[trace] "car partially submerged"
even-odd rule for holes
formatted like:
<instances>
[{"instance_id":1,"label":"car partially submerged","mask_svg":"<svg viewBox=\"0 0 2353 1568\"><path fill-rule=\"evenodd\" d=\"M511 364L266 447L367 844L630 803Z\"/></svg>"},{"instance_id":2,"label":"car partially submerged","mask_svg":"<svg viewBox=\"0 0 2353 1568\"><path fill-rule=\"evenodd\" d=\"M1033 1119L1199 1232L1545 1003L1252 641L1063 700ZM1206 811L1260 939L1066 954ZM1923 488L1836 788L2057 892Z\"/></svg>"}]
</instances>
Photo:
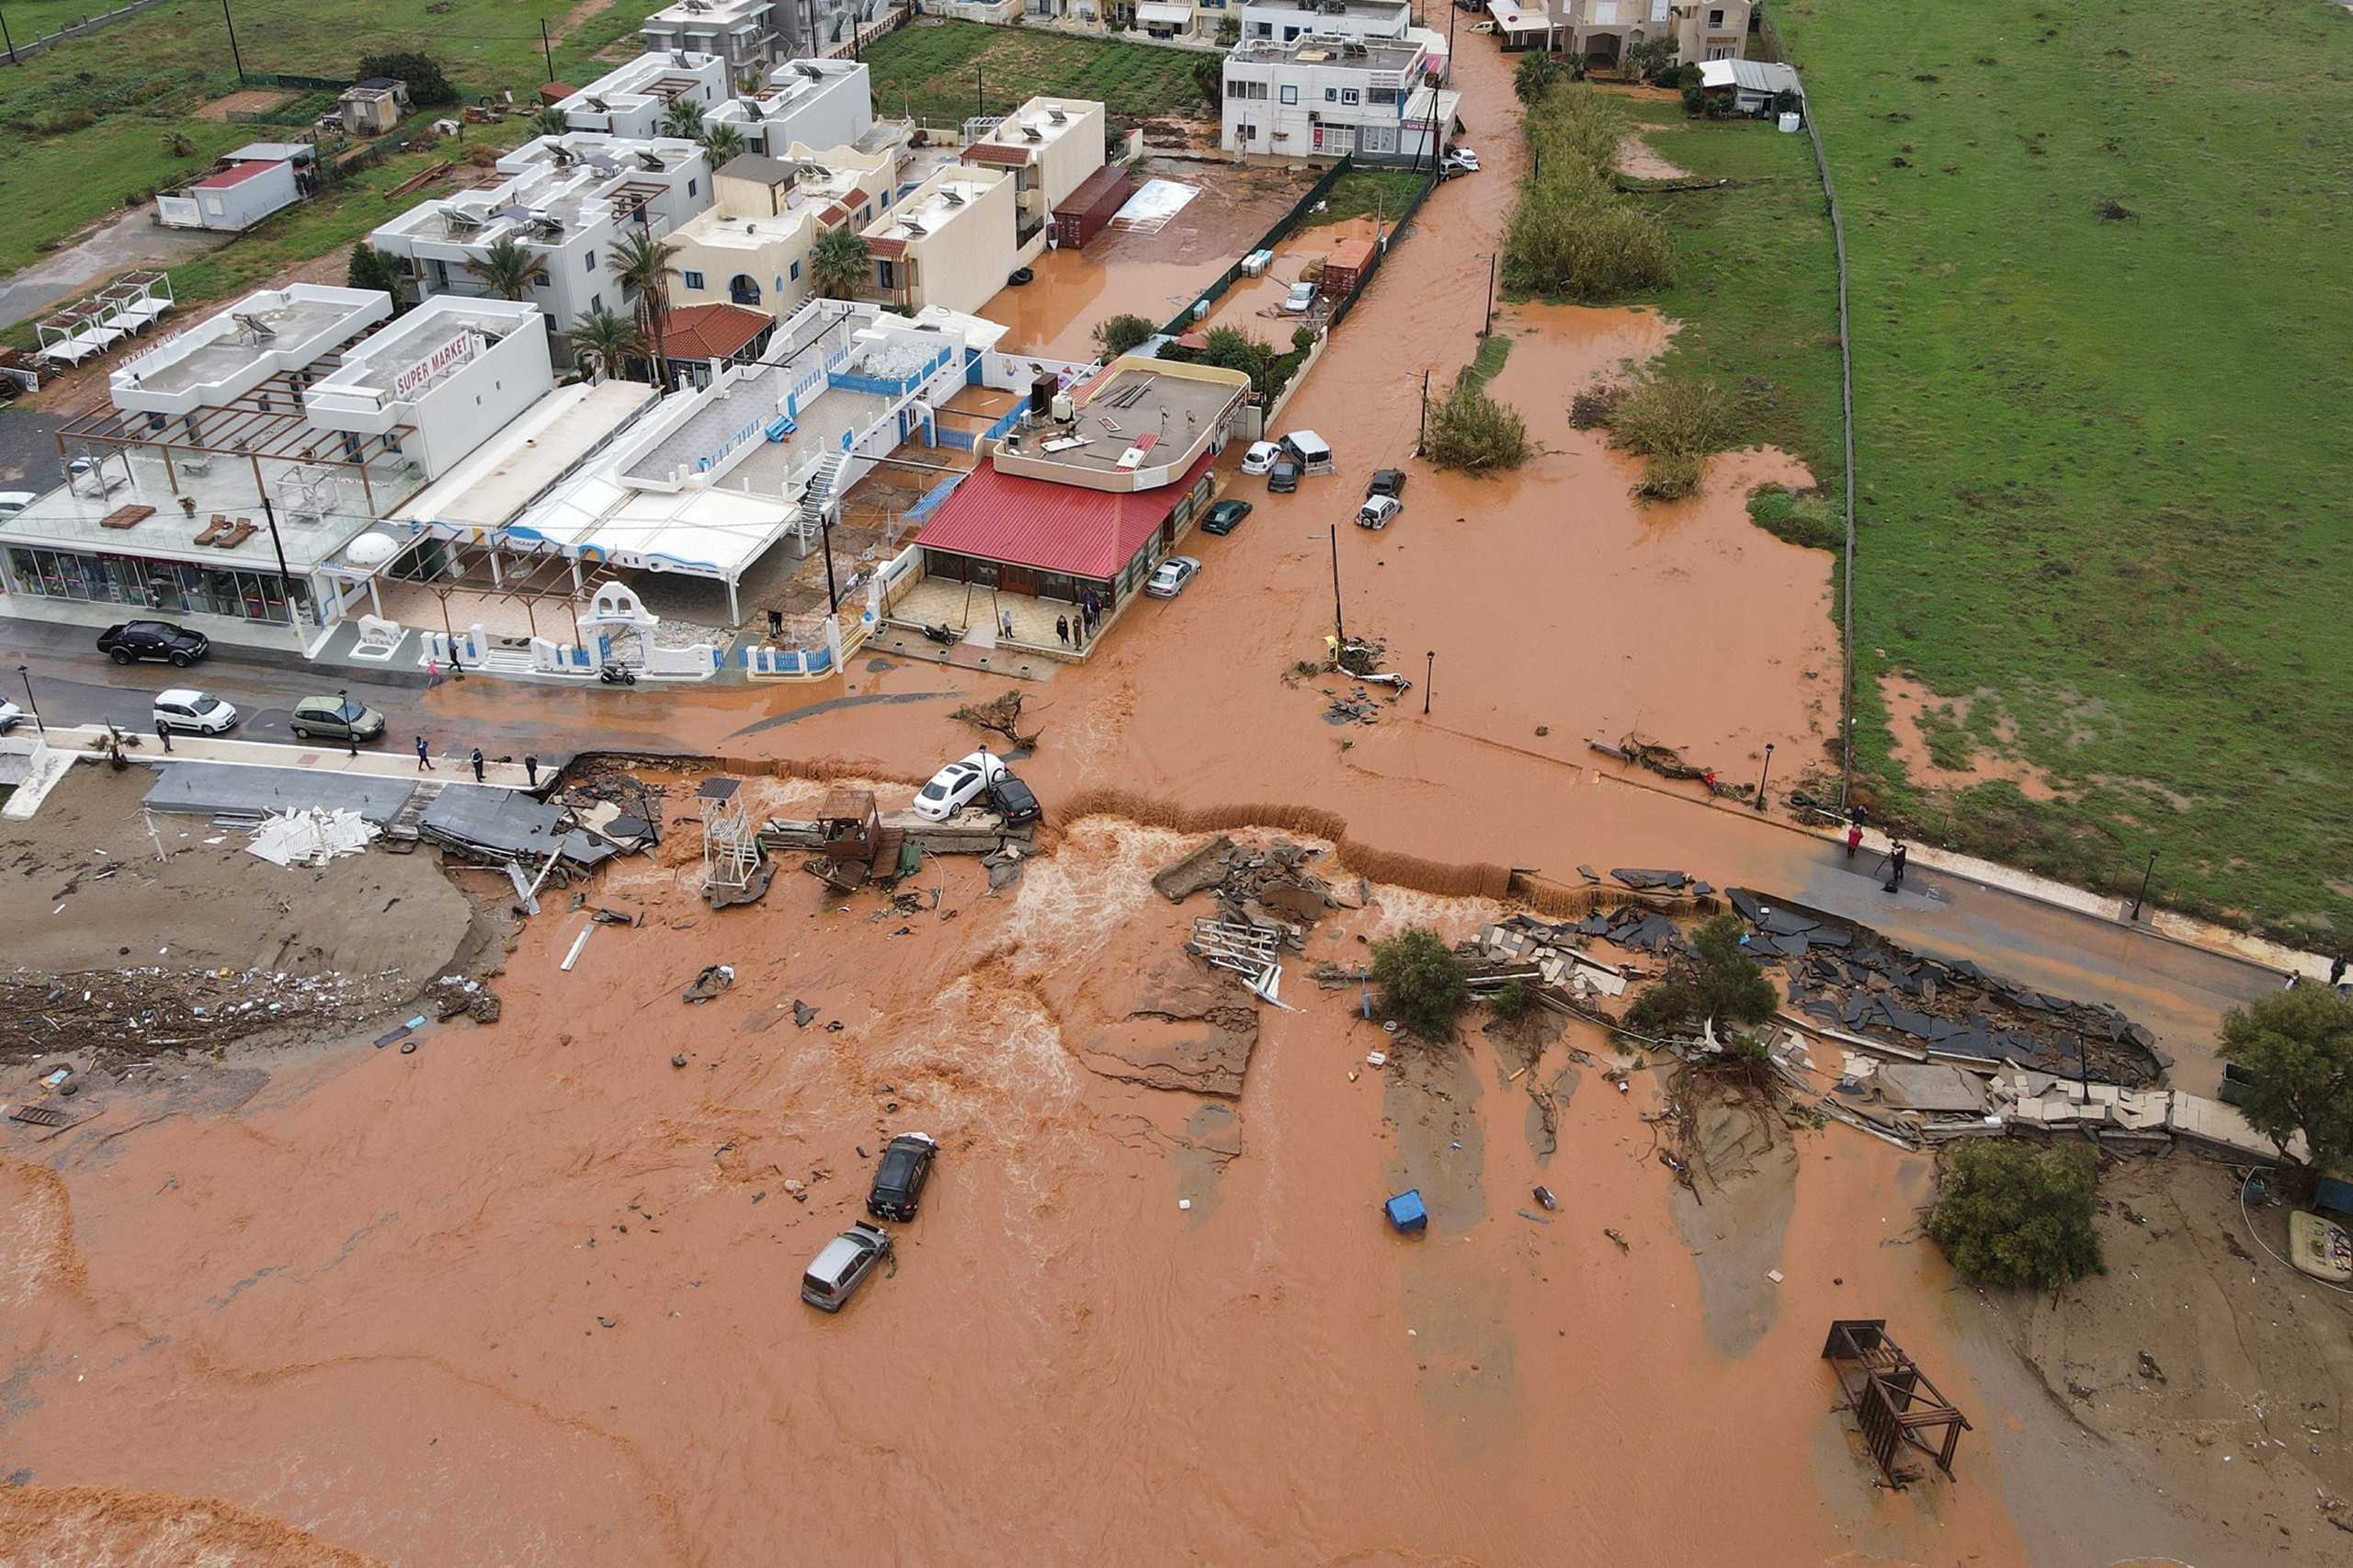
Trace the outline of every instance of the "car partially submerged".
<instances>
[{"instance_id":1,"label":"car partially submerged","mask_svg":"<svg viewBox=\"0 0 2353 1568\"><path fill-rule=\"evenodd\" d=\"M1146 584L1143 591L1147 596L1161 598L1176 597L1200 570L1200 562L1196 559L1185 556L1172 556L1163 561Z\"/></svg>"},{"instance_id":2,"label":"car partially submerged","mask_svg":"<svg viewBox=\"0 0 2353 1568\"><path fill-rule=\"evenodd\" d=\"M892 1253L892 1241L887 1230L859 1221L827 1243L805 1268L801 1292L803 1301L829 1313L840 1311L880 1262Z\"/></svg>"},{"instance_id":3,"label":"car partially submerged","mask_svg":"<svg viewBox=\"0 0 2353 1568\"><path fill-rule=\"evenodd\" d=\"M868 1212L878 1219L904 1222L915 1219L924 1188L938 1151L937 1142L926 1133L905 1133L895 1136L883 1151L866 1204Z\"/></svg>"},{"instance_id":4,"label":"car partially submerged","mask_svg":"<svg viewBox=\"0 0 2353 1568\"><path fill-rule=\"evenodd\" d=\"M1404 471L1393 468L1386 468L1376 471L1370 478L1367 493L1368 498L1378 495L1401 498L1406 483L1406 475Z\"/></svg>"},{"instance_id":5,"label":"car partially submerged","mask_svg":"<svg viewBox=\"0 0 2353 1568\"><path fill-rule=\"evenodd\" d=\"M978 796L993 781L1007 772L1006 762L983 749L945 766L920 790L911 805L916 814L931 821L946 821Z\"/></svg>"},{"instance_id":6,"label":"car partially submerged","mask_svg":"<svg viewBox=\"0 0 2353 1568\"><path fill-rule=\"evenodd\" d=\"M1228 535L1245 520L1253 509L1249 502L1230 498L1219 501L1211 506L1201 524L1203 532L1214 535Z\"/></svg>"},{"instance_id":7,"label":"car partially submerged","mask_svg":"<svg viewBox=\"0 0 2353 1568\"><path fill-rule=\"evenodd\" d=\"M1390 495L1375 494L1367 499L1358 511L1355 519L1358 526L1377 530L1384 528L1403 512L1403 503Z\"/></svg>"},{"instance_id":8,"label":"car partially submerged","mask_svg":"<svg viewBox=\"0 0 2353 1568\"><path fill-rule=\"evenodd\" d=\"M1277 442L1262 440L1250 444L1241 462L1241 472L1247 475L1262 475L1267 473L1281 454L1282 450Z\"/></svg>"},{"instance_id":9,"label":"car partially submerged","mask_svg":"<svg viewBox=\"0 0 2353 1568\"><path fill-rule=\"evenodd\" d=\"M1008 827L1016 827L1040 821L1042 809L1035 794L1024 781L1008 772L1000 777L987 787L986 796L990 806Z\"/></svg>"}]
</instances>

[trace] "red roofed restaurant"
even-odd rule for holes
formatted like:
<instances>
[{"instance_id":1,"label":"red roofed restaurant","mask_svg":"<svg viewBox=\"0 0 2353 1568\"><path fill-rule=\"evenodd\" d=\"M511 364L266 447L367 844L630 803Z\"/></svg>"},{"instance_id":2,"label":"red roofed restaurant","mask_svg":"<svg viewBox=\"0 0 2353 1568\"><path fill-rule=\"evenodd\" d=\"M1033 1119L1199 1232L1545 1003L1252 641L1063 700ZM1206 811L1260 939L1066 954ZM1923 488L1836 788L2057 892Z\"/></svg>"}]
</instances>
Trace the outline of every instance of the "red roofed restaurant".
<instances>
[{"instance_id":1,"label":"red roofed restaurant","mask_svg":"<svg viewBox=\"0 0 2353 1568\"><path fill-rule=\"evenodd\" d=\"M1064 394L1045 381L1003 436L980 442L978 466L957 483L913 540L921 551L923 581L894 597L889 619L904 625L995 629L995 642L1057 656L1083 656L1094 639L1084 634L1082 606L1097 610L1097 632L1140 591L1156 565L1175 550L1215 494L1214 461L1249 388L1242 372L1130 356ZM1063 643L1057 620L1074 631Z\"/></svg>"}]
</instances>

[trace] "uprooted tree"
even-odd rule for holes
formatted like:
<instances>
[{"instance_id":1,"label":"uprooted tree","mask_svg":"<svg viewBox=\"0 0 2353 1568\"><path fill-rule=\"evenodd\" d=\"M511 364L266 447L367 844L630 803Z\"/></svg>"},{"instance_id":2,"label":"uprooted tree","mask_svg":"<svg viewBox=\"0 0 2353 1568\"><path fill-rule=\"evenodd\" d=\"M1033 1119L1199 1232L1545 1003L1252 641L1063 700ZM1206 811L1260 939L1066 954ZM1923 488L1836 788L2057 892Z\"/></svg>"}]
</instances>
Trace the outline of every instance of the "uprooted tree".
<instances>
[{"instance_id":1,"label":"uprooted tree","mask_svg":"<svg viewBox=\"0 0 2353 1568\"><path fill-rule=\"evenodd\" d=\"M2303 1133L2307 1147L2303 1164L2312 1171L2325 1173L2353 1158L2353 1002L2321 985L2300 985L2262 997L2250 1006L2232 1010L2223 1020L2220 1055L2245 1070L2247 1080L2239 1087L2237 1104L2251 1124L2279 1149L2283 1161L2298 1131Z\"/></svg>"},{"instance_id":2,"label":"uprooted tree","mask_svg":"<svg viewBox=\"0 0 2353 1568\"><path fill-rule=\"evenodd\" d=\"M1003 737L1018 749L1035 752L1040 740L1040 732L1019 733L1018 727L1022 713L1023 695L1020 691L1008 689L985 704L961 706L950 717Z\"/></svg>"},{"instance_id":3,"label":"uprooted tree","mask_svg":"<svg viewBox=\"0 0 2353 1568\"><path fill-rule=\"evenodd\" d=\"M2041 1150L2010 1139L1965 1140L1951 1150L1939 1176L1938 1196L1926 1227L1957 1271L1969 1279L2003 1288L2056 1290L2089 1273L2104 1271L2094 1218L2097 1172L2097 1157L2089 1148L2075 1143Z\"/></svg>"},{"instance_id":4,"label":"uprooted tree","mask_svg":"<svg viewBox=\"0 0 2353 1568\"><path fill-rule=\"evenodd\" d=\"M1712 1021L1722 1026L1755 1026L1771 1017L1779 1002L1773 984L1741 946L1742 922L1727 913L1710 919L1692 934L1690 952L1675 957L1665 975L1639 995L1627 1016L1628 1026L1651 1036Z\"/></svg>"},{"instance_id":5,"label":"uprooted tree","mask_svg":"<svg viewBox=\"0 0 2353 1568\"><path fill-rule=\"evenodd\" d=\"M1417 1035L1436 1042L1453 1039L1455 1021L1470 1000L1464 962L1429 928L1413 926L1396 935L1372 943L1371 982L1381 990L1382 1007Z\"/></svg>"}]
</instances>

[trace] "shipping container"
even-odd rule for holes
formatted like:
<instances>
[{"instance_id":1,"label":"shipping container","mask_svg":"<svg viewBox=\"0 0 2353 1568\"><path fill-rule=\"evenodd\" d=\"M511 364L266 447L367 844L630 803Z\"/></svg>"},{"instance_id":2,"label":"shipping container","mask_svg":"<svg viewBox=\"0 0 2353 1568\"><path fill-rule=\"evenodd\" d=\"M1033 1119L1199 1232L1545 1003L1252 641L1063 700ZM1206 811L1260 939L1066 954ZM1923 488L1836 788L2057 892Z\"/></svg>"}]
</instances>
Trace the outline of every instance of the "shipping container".
<instances>
[{"instance_id":1,"label":"shipping container","mask_svg":"<svg viewBox=\"0 0 2353 1568\"><path fill-rule=\"evenodd\" d=\"M1128 167L1106 165L1084 181L1053 210L1057 245L1063 249L1079 249L1088 243L1123 205L1132 192L1132 176Z\"/></svg>"}]
</instances>

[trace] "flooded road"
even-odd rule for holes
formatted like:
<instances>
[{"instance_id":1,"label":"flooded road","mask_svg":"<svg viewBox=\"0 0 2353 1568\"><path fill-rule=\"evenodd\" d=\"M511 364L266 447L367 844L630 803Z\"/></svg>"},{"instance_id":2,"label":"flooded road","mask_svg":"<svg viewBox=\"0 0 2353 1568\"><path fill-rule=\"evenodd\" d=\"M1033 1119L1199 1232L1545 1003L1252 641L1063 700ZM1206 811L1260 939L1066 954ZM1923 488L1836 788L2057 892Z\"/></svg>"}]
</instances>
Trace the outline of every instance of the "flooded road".
<instances>
[{"instance_id":1,"label":"flooded road","mask_svg":"<svg viewBox=\"0 0 2353 1568\"><path fill-rule=\"evenodd\" d=\"M1437 190L1281 420L1324 432L1341 467L1285 498L1229 475L1256 509L1180 599L1136 606L1093 660L1029 690L1050 850L996 899L969 861L928 864L915 908L828 897L789 865L762 905L715 915L699 903L697 834L605 872L589 899L646 918L594 928L573 971L558 967L588 916L552 903L506 959L496 1025L435 1027L414 1055L344 1041L286 1062L233 1115L123 1094L101 1120L0 1162L0 1429L17 1483L0 1491L0 1561L714 1564L796 1560L1397 1564L2024 1562L1988 1449L1964 1445L1960 1483L1884 1492L1831 1404L1819 1342L1831 1316L1886 1316L1964 1409L1978 1394L1945 1341L1947 1278L1933 1249L1905 1245L1927 1166L1843 1129L1798 1134L1770 1283L1744 1251L1737 1278L1684 1243L1644 1114L1664 1103L1647 1070L1610 1093L1600 1038L1573 1028L1528 1062L1472 1028L1458 1053L1374 1072L1365 1057L1396 1042L1304 972L1409 921L1467 936L1495 906L1450 894L1497 867L1680 866L1715 881L1805 888L1827 877L1817 841L1596 765L1586 741L1638 731L1737 778L1776 745L1778 780L1817 764L1836 721L1828 556L1780 544L1745 520L1746 485L1804 476L1769 451L1721 459L1689 503L1639 507L1627 464L1565 421L1577 387L1659 350L1672 326L1644 312L1498 307L1514 349L1493 391L1521 407L1546 453L1518 472L1475 482L1412 461L1424 373L1439 391L1474 354L1519 151L1500 131L1480 142L1487 172ZM1178 1034L1164 996L1190 917L1147 880L1204 829L1256 823L1313 833L1375 884L1368 908L1326 916L1267 1008L1238 1095L1147 1086L1120 1054ZM649 750L728 758L757 812L787 813L846 770L899 790L975 742L950 711L1004 679L868 656L831 684L559 699ZM895 1258L837 1318L797 1301L801 1267L855 1217L881 1144L910 1128L940 1139L939 1171ZM1346 621L1424 687L1367 724L1326 724L1326 678L1295 676L1332 628L1335 555ZM1063 353L1110 301L1040 279L1029 348ZM1405 516L1381 534L1347 525L1367 472L1408 469ZM495 722L513 693L480 679L426 699L447 726ZM1509 102L1509 60L1468 38L1457 80L1483 104ZM1391 1235L1378 1203L1408 1184L1431 1197L1429 1234ZM1563 1084L1549 1155L1531 1136L1530 1083ZM696 1008L678 991L708 963L734 965L733 988ZM1561 1195L1557 1213L1523 1216L1537 1181Z\"/></svg>"}]
</instances>

